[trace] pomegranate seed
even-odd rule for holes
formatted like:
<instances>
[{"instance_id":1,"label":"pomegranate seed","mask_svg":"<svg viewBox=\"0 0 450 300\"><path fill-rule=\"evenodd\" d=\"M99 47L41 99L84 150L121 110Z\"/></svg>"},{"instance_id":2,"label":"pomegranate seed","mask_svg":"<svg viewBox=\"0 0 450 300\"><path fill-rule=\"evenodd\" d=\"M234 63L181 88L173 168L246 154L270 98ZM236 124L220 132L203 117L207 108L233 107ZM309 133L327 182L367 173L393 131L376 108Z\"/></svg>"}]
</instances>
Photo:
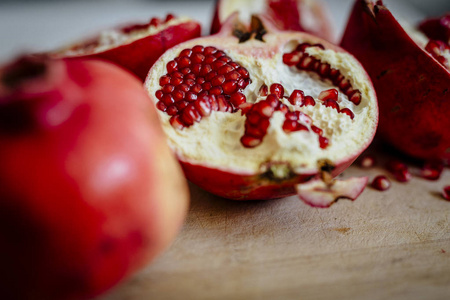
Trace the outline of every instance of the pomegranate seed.
<instances>
[{"instance_id":1,"label":"pomegranate seed","mask_svg":"<svg viewBox=\"0 0 450 300\"><path fill-rule=\"evenodd\" d=\"M225 94L230 95L237 91L238 87L236 81L226 81L223 85L223 91Z\"/></svg>"},{"instance_id":2,"label":"pomegranate seed","mask_svg":"<svg viewBox=\"0 0 450 300\"><path fill-rule=\"evenodd\" d=\"M202 84L206 81L204 77L198 77L197 76L196 81L198 84Z\"/></svg>"},{"instance_id":3,"label":"pomegranate seed","mask_svg":"<svg viewBox=\"0 0 450 300\"><path fill-rule=\"evenodd\" d=\"M178 113L178 109L177 109L176 105L172 105L168 107L166 111L168 115L171 115L172 116L177 114Z\"/></svg>"},{"instance_id":4,"label":"pomegranate seed","mask_svg":"<svg viewBox=\"0 0 450 300\"><path fill-rule=\"evenodd\" d=\"M268 94L268 89L267 85L263 84L260 88L259 92L259 96L267 96Z\"/></svg>"},{"instance_id":5,"label":"pomegranate seed","mask_svg":"<svg viewBox=\"0 0 450 300\"><path fill-rule=\"evenodd\" d=\"M212 88L212 84L210 82L206 82L202 84L203 91L204 90L208 91Z\"/></svg>"},{"instance_id":6,"label":"pomegranate seed","mask_svg":"<svg viewBox=\"0 0 450 300\"><path fill-rule=\"evenodd\" d=\"M351 84L349 80L345 78L344 79L340 81L339 85L338 85L341 90L345 92L347 89L351 87Z\"/></svg>"},{"instance_id":7,"label":"pomegranate seed","mask_svg":"<svg viewBox=\"0 0 450 300\"><path fill-rule=\"evenodd\" d=\"M165 21L166 22L168 22L172 20L173 19L175 19L175 16L172 14L167 14Z\"/></svg>"},{"instance_id":8,"label":"pomegranate seed","mask_svg":"<svg viewBox=\"0 0 450 300\"><path fill-rule=\"evenodd\" d=\"M217 51L213 54L216 58L219 58L225 55L225 53L223 51L219 50Z\"/></svg>"},{"instance_id":9,"label":"pomegranate seed","mask_svg":"<svg viewBox=\"0 0 450 300\"><path fill-rule=\"evenodd\" d=\"M219 95L221 96L217 96L218 111L227 112L231 112L231 107L228 103L223 95Z\"/></svg>"},{"instance_id":10,"label":"pomegranate seed","mask_svg":"<svg viewBox=\"0 0 450 300\"><path fill-rule=\"evenodd\" d=\"M385 176L384 175L380 175L376 177L372 180L371 186L374 188L381 191L384 191L390 188L391 184L390 180Z\"/></svg>"},{"instance_id":11,"label":"pomegranate seed","mask_svg":"<svg viewBox=\"0 0 450 300\"><path fill-rule=\"evenodd\" d=\"M317 47L322 49L323 51L325 48L322 44L318 43L314 44L313 43L312 47Z\"/></svg>"},{"instance_id":12,"label":"pomegranate seed","mask_svg":"<svg viewBox=\"0 0 450 300\"><path fill-rule=\"evenodd\" d=\"M164 94L163 94L162 90L159 90L155 92L155 95L157 99L161 100Z\"/></svg>"},{"instance_id":13,"label":"pomegranate seed","mask_svg":"<svg viewBox=\"0 0 450 300\"><path fill-rule=\"evenodd\" d=\"M167 106L171 106L170 105L175 102L172 96L173 95L167 94L166 94L162 97L161 101Z\"/></svg>"},{"instance_id":14,"label":"pomegranate seed","mask_svg":"<svg viewBox=\"0 0 450 300\"><path fill-rule=\"evenodd\" d=\"M271 94L275 94L278 98L282 98L284 95L284 88L281 84L277 83L275 83L270 86L270 92Z\"/></svg>"},{"instance_id":15,"label":"pomegranate seed","mask_svg":"<svg viewBox=\"0 0 450 300\"><path fill-rule=\"evenodd\" d=\"M260 121L261 117L256 111L252 111L248 113L246 117L249 124L253 125L257 125Z\"/></svg>"},{"instance_id":16,"label":"pomegranate seed","mask_svg":"<svg viewBox=\"0 0 450 300\"><path fill-rule=\"evenodd\" d=\"M340 76L340 71L336 69L332 68L331 68L329 72L329 76L328 76L331 81L334 82L335 79Z\"/></svg>"},{"instance_id":17,"label":"pomegranate seed","mask_svg":"<svg viewBox=\"0 0 450 300\"><path fill-rule=\"evenodd\" d=\"M205 59L205 55L204 55L201 53L193 53L191 57L192 64L201 64Z\"/></svg>"},{"instance_id":18,"label":"pomegranate seed","mask_svg":"<svg viewBox=\"0 0 450 300\"><path fill-rule=\"evenodd\" d=\"M336 84L334 85L339 86L340 83L345 79L344 75L343 75L339 72L338 76L333 79L332 78L333 84Z\"/></svg>"},{"instance_id":19,"label":"pomegranate seed","mask_svg":"<svg viewBox=\"0 0 450 300\"><path fill-rule=\"evenodd\" d=\"M175 90L172 94L172 96L175 102L177 102L183 100L185 96L185 93L183 91L179 90Z\"/></svg>"},{"instance_id":20,"label":"pomegranate seed","mask_svg":"<svg viewBox=\"0 0 450 300\"><path fill-rule=\"evenodd\" d=\"M230 102L233 106L237 108L238 107L242 104L246 102L246 96L240 92L236 92L230 96Z\"/></svg>"},{"instance_id":21,"label":"pomegranate seed","mask_svg":"<svg viewBox=\"0 0 450 300\"><path fill-rule=\"evenodd\" d=\"M338 112L343 113L349 116L351 120L352 119L353 121L354 117L354 113L348 108L344 108L342 109Z\"/></svg>"},{"instance_id":22,"label":"pomegranate seed","mask_svg":"<svg viewBox=\"0 0 450 300\"><path fill-rule=\"evenodd\" d=\"M201 85L197 83L198 84L196 84L191 87L191 91L194 93L198 94L199 93L203 90Z\"/></svg>"},{"instance_id":23,"label":"pomegranate seed","mask_svg":"<svg viewBox=\"0 0 450 300\"><path fill-rule=\"evenodd\" d=\"M218 72L218 74L224 75L234 70L235 69L231 66L227 64L219 68L217 72Z\"/></svg>"},{"instance_id":24,"label":"pomegranate seed","mask_svg":"<svg viewBox=\"0 0 450 300\"><path fill-rule=\"evenodd\" d=\"M289 112L285 114L285 119L287 120L298 121L298 117L296 113L294 112Z\"/></svg>"},{"instance_id":25,"label":"pomegranate seed","mask_svg":"<svg viewBox=\"0 0 450 300\"><path fill-rule=\"evenodd\" d=\"M216 96L212 95L210 95L209 98L209 100L211 104L211 110L214 111L218 111L219 109L219 108Z\"/></svg>"},{"instance_id":26,"label":"pomegranate seed","mask_svg":"<svg viewBox=\"0 0 450 300\"><path fill-rule=\"evenodd\" d=\"M302 57L300 61L297 65L297 68L301 70L306 70L310 68L313 62L312 56L306 55Z\"/></svg>"},{"instance_id":27,"label":"pomegranate seed","mask_svg":"<svg viewBox=\"0 0 450 300\"><path fill-rule=\"evenodd\" d=\"M233 80L237 81L241 76L237 71L234 70L226 74L226 80Z\"/></svg>"},{"instance_id":28,"label":"pomegranate seed","mask_svg":"<svg viewBox=\"0 0 450 300\"><path fill-rule=\"evenodd\" d=\"M330 69L330 65L327 63L321 63L319 66L318 70L318 74L323 78L327 77L329 75Z\"/></svg>"},{"instance_id":29,"label":"pomegranate seed","mask_svg":"<svg viewBox=\"0 0 450 300\"><path fill-rule=\"evenodd\" d=\"M177 63L173 60L169 62L166 67L168 72L168 73L172 73L173 72L178 71Z\"/></svg>"},{"instance_id":30,"label":"pomegranate seed","mask_svg":"<svg viewBox=\"0 0 450 300\"><path fill-rule=\"evenodd\" d=\"M185 49L181 51L179 55L181 57L190 57L192 53L192 50L190 49Z\"/></svg>"},{"instance_id":31,"label":"pomegranate seed","mask_svg":"<svg viewBox=\"0 0 450 300\"><path fill-rule=\"evenodd\" d=\"M181 84L182 82L183 84L183 79L178 77L174 77L170 79L170 84L174 85L172 86L177 86Z\"/></svg>"},{"instance_id":32,"label":"pomegranate seed","mask_svg":"<svg viewBox=\"0 0 450 300\"><path fill-rule=\"evenodd\" d=\"M314 125L312 125L311 128L311 130L315 133L320 136L322 136L323 132L324 131L320 128Z\"/></svg>"},{"instance_id":33,"label":"pomegranate seed","mask_svg":"<svg viewBox=\"0 0 450 300\"><path fill-rule=\"evenodd\" d=\"M446 186L445 186L442 191L442 194L443 198L449 201L450 201L450 185Z\"/></svg>"},{"instance_id":34,"label":"pomegranate seed","mask_svg":"<svg viewBox=\"0 0 450 300\"><path fill-rule=\"evenodd\" d=\"M407 182L411 179L411 175L409 171L407 169L403 169L392 172L397 181L402 182Z\"/></svg>"},{"instance_id":35,"label":"pomegranate seed","mask_svg":"<svg viewBox=\"0 0 450 300\"><path fill-rule=\"evenodd\" d=\"M355 91L349 96L348 96L350 101L356 105L359 105L361 102L361 93L357 90Z\"/></svg>"},{"instance_id":36,"label":"pomegranate seed","mask_svg":"<svg viewBox=\"0 0 450 300\"><path fill-rule=\"evenodd\" d=\"M195 102L194 101L194 105L198 112L203 116L209 116L211 113L211 103L209 99L210 96L205 96L203 97Z\"/></svg>"},{"instance_id":37,"label":"pomegranate seed","mask_svg":"<svg viewBox=\"0 0 450 300\"><path fill-rule=\"evenodd\" d=\"M338 99L338 91L335 89L329 89L324 91L323 91L319 94L318 99L323 100L321 101L332 100L337 101Z\"/></svg>"},{"instance_id":38,"label":"pomegranate seed","mask_svg":"<svg viewBox=\"0 0 450 300\"><path fill-rule=\"evenodd\" d=\"M180 111L184 109L189 103L188 101L183 100L181 101L175 103L175 104L178 110Z\"/></svg>"},{"instance_id":39,"label":"pomegranate seed","mask_svg":"<svg viewBox=\"0 0 450 300\"><path fill-rule=\"evenodd\" d=\"M161 77L159 81L160 86L163 86L170 83L170 77L166 75L165 75Z\"/></svg>"},{"instance_id":40,"label":"pomegranate seed","mask_svg":"<svg viewBox=\"0 0 450 300\"><path fill-rule=\"evenodd\" d=\"M196 82L195 80L191 79L185 79L184 82L184 84L189 85L187 86L192 87Z\"/></svg>"},{"instance_id":41,"label":"pomegranate seed","mask_svg":"<svg viewBox=\"0 0 450 300\"><path fill-rule=\"evenodd\" d=\"M181 115L181 119L185 124L189 126L194 124L194 122L198 122L201 120L201 116L193 104L189 104L183 111Z\"/></svg>"},{"instance_id":42,"label":"pomegranate seed","mask_svg":"<svg viewBox=\"0 0 450 300\"><path fill-rule=\"evenodd\" d=\"M191 60L187 57L181 57L178 63L178 68L182 68L189 67L191 64Z\"/></svg>"},{"instance_id":43,"label":"pomegranate seed","mask_svg":"<svg viewBox=\"0 0 450 300\"><path fill-rule=\"evenodd\" d=\"M187 84L183 83L184 84L180 84L178 87L177 85L177 89L186 93L187 92L190 90L190 86Z\"/></svg>"},{"instance_id":44,"label":"pomegranate seed","mask_svg":"<svg viewBox=\"0 0 450 300\"><path fill-rule=\"evenodd\" d=\"M218 76L217 73L218 72L212 71L209 73L204 77L205 81L207 81L211 82L211 80L217 76Z\"/></svg>"},{"instance_id":45,"label":"pomegranate seed","mask_svg":"<svg viewBox=\"0 0 450 300\"><path fill-rule=\"evenodd\" d=\"M217 60L212 63L212 67L214 70L218 70L222 67L226 65L226 62L219 60Z\"/></svg>"},{"instance_id":46,"label":"pomegranate seed","mask_svg":"<svg viewBox=\"0 0 450 300\"><path fill-rule=\"evenodd\" d=\"M252 137L253 136L244 135L243 137L242 135L240 142L241 140L242 145L247 148L253 148L261 144L262 140L263 139Z\"/></svg>"},{"instance_id":47,"label":"pomegranate seed","mask_svg":"<svg viewBox=\"0 0 450 300\"><path fill-rule=\"evenodd\" d=\"M427 161L421 169L421 176L426 179L431 180L438 180L440 177L444 167L444 165L442 161Z\"/></svg>"},{"instance_id":48,"label":"pomegranate seed","mask_svg":"<svg viewBox=\"0 0 450 300\"><path fill-rule=\"evenodd\" d=\"M241 115L245 115L250 111L253 106L253 104L252 103L248 103L246 102L242 104L237 108L241 109Z\"/></svg>"},{"instance_id":49,"label":"pomegranate seed","mask_svg":"<svg viewBox=\"0 0 450 300\"><path fill-rule=\"evenodd\" d=\"M187 74L185 74L184 78L187 79L191 79L195 80L196 79L196 75L191 73ZM190 68L189 71L190 73Z\"/></svg>"},{"instance_id":50,"label":"pomegranate seed","mask_svg":"<svg viewBox=\"0 0 450 300\"><path fill-rule=\"evenodd\" d=\"M329 140L325 137L323 136L319 136L319 143L321 148L323 149L327 148L329 144Z\"/></svg>"},{"instance_id":51,"label":"pomegranate seed","mask_svg":"<svg viewBox=\"0 0 450 300\"><path fill-rule=\"evenodd\" d=\"M225 76L223 75L218 75L214 77L211 81L212 86L218 86L222 85L225 81Z\"/></svg>"},{"instance_id":52,"label":"pomegranate seed","mask_svg":"<svg viewBox=\"0 0 450 300\"><path fill-rule=\"evenodd\" d=\"M196 94L192 92L188 92L187 94L186 92L186 96L185 98L187 101L192 102L196 100L197 100L197 94Z\"/></svg>"},{"instance_id":53,"label":"pomegranate seed","mask_svg":"<svg viewBox=\"0 0 450 300\"><path fill-rule=\"evenodd\" d=\"M310 47L312 46L308 43L303 43L298 45L297 44L296 51L304 52L308 47Z\"/></svg>"},{"instance_id":54,"label":"pomegranate seed","mask_svg":"<svg viewBox=\"0 0 450 300\"><path fill-rule=\"evenodd\" d=\"M204 62L208 64L212 64L213 66L213 61L214 63L217 59L216 57L212 55L209 55L205 57Z\"/></svg>"},{"instance_id":55,"label":"pomegranate seed","mask_svg":"<svg viewBox=\"0 0 450 300\"><path fill-rule=\"evenodd\" d=\"M259 101L255 106L256 111L262 116L271 117L274 111L274 107L273 107L266 101Z\"/></svg>"},{"instance_id":56,"label":"pomegranate seed","mask_svg":"<svg viewBox=\"0 0 450 300\"><path fill-rule=\"evenodd\" d=\"M188 67L184 67L186 68L182 68L179 72L173 72L175 73L179 73L183 75L187 75L191 73L191 69Z\"/></svg>"},{"instance_id":57,"label":"pomegranate seed","mask_svg":"<svg viewBox=\"0 0 450 300\"><path fill-rule=\"evenodd\" d=\"M204 54L207 55L211 55L217 52L217 49L216 48L211 46L208 46L204 48Z\"/></svg>"},{"instance_id":58,"label":"pomegranate seed","mask_svg":"<svg viewBox=\"0 0 450 300\"><path fill-rule=\"evenodd\" d=\"M241 67L240 67L237 69L236 70L240 75L241 73L241 76L245 78L249 78L249 73L245 68Z\"/></svg>"},{"instance_id":59,"label":"pomegranate seed","mask_svg":"<svg viewBox=\"0 0 450 300\"><path fill-rule=\"evenodd\" d=\"M300 106L302 104L305 97L304 94L304 92L300 90L294 90L291 94L288 99L289 101L292 105L296 105Z\"/></svg>"},{"instance_id":60,"label":"pomegranate seed","mask_svg":"<svg viewBox=\"0 0 450 300\"><path fill-rule=\"evenodd\" d=\"M209 91L210 94L218 96L222 94L223 92L223 91L222 87L218 86L214 86L216 87L212 87Z\"/></svg>"},{"instance_id":61,"label":"pomegranate seed","mask_svg":"<svg viewBox=\"0 0 450 300\"><path fill-rule=\"evenodd\" d=\"M301 106L310 106L308 105L314 106L316 103L314 99L312 98L314 97L309 96L305 96L305 97Z\"/></svg>"},{"instance_id":62,"label":"pomegranate seed","mask_svg":"<svg viewBox=\"0 0 450 300\"><path fill-rule=\"evenodd\" d=\"M312 123L312 118L308 115L300 111L299 111L294 112L298 115L298 119L300 123L311 125Z\"/></svg>"},{"instance_id":63,"label":"pomegranate seed","mask_svg":"<svg viewBox=\"0 0 450 300\"><path fill-rule=\"evenodd\" d=\"M371 155L365 155L360 159L359 164L362 168L370 168L374 166L376 162L375 161L375 157Z\"/></svg>"},{"instance_id":64,"label":"pomegranate seed","mask_svg":"<svg viewBox=\"0 0 450 300\"><path fill-rule=\"evenodd\" d=\"M340 111L339 104L334 100L329 99L322 103L325 107L330 107L337 110L338 112Z\"/></svg>"},{"instance_id":65,"label":"pomegranate seed","mask_svg":"<svg viewBox=\"0 0 450 300\"><path fill-rule=\"evenodd\" d=\"M287 53L283 54L283 63L287 65L288 66L292 66L296 65L299 61L301 56L298 55L297 52L290 52L292 53Z\"/></svg>"},{"instance_id":66,"label":"pomegranate seed","mask_svg":"<svg viewBox=\"0 0 450 300\"><path fill-rule=\"evenodd\" d=\"M284 104L280 102L277 108L276 109L280 111L285 114L285 113L289 112L289 108Z\"/></svg>"},{"instance_id":67,"label":"pomegranate seed","mask_svg":"<svg viewBox=\"0 0 450 300\"><path fill-rule=\"evenodd\" d=\"M161 24L161 20L158 18L152 18L150 22L150 26L155 26L155 27Z\"/></svg>"},{"instance_id":68,"label":"pomegranate seed","mask_svg":"<svg viewBox=\"0 0 450 300\"><path fill-rule=\"evenodd\" d=\"M222 56L219 58L218 59L227 63L232 61L231 58L225 55L223 56Z\"/></svg>"},{"instance_id":69,"label":"pomegranate seed","mask_svg":"<svg viewBox=\"0 0 450 300\"><path fill-rule=\"evenodd\" d=\"M171 125L172 126L176 129L180 130L184 128L185 126L181 120L180 116L179 115L175 115L171 117L169 121Z\"/></svg>"},{"instance_id":70,"label":"pomegranate seed","mask_svg":"<svg viewBox=\"0 0 450 300\"><path fill-rule=\"evenodd\" d=\"M251 80L248 78L244 79L240 79L238 83L239 88L241 89L245 89L247 86L248 85L251 83Z\"/></svg>"},{"instance_id":71,"label":"pomegranate seed","mask_svg":"<svg viewBox=\"0 0 450 300\"><path fill-rule=\"evenodd\" d=\"M197 53L203 53L204 49L204 47L200 45L197 45L192 48L192 52Z\"/></svg>"},{"instance_id":72,"label":"pomegranate seed","mask_svg":"<svg viewBox=\"0 0 450 300\"><path fill-rule=\"evenodd\" d=\"M211 65L207 64L206 64L204 65L203 65L201 69L199 74L202 76L204 76L211 72L212 70L212 69Z\"/></svg>"},{"instance_id":73,"label":"pomegranate seed","mask_svg":"<svg viewBox=\"0 0 450 300\"><path fill-rule=\"evenodd\" d=\"M156 105L157 109L158 109L164 112L167 110L167 106L161 101L158 101Z\"/></svg>"}]
</instances>

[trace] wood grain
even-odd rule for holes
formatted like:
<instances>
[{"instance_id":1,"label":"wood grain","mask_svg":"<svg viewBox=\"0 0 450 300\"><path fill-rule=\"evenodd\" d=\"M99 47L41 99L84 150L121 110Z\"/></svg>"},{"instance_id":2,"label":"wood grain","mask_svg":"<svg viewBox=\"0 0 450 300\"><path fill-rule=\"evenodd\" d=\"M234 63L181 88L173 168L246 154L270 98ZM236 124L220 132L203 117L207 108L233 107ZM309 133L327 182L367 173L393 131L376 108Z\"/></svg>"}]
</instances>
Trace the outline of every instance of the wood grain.
<instances>
[{"instance_id":1,"label":"wood grain","mask_svg":"<svg viewBox=\"0 0 450 300\"><path fill-rule=\"evenodd\" d=\"M407 184L393 182L392 188L385 192L379 192L368 187L356 202L340 201L328 209L311 208L299 201L295 196L271 201L235 202L215 197L191 184L192 201L190 211L184 227L173 245L151 265L122 285L109 293L103 300L129 299L314 299L450 299L450 202L444 201L438 193L443 186L450 183L450 170L446 169L440 181L427 181L416 176ZM371 178L386 171L378 167L368 171L353 166L345 172L345 177L369 174Z\"/></svg>"}]
</instances>

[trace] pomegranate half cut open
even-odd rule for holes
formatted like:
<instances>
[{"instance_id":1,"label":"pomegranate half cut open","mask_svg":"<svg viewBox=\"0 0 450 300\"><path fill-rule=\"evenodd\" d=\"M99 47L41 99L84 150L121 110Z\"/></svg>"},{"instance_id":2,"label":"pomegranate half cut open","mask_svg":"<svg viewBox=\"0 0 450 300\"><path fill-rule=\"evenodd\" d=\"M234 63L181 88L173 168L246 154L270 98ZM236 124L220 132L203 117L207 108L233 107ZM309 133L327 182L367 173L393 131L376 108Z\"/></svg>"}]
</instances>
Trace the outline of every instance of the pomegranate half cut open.
<instances>
[{"instance_id":1,"label":"pomegranate half cut open","mask_svg":"<svg viewBox=\"0 0 450 300\"><path fill-rule=\"evenodd\" d=\"M227 18L233 13L237 11L240 13L242 22L249 24L252 15L256 14L263 15L270 19L278 29L285 30L304 31L333 42L334 40L334 33L330 19L330 15L324 3L320 1L302 0L242 0L238 1L234 0L217 0L211 28L211 33L217 33Z\"/></svg>"},{"instance_id":2,"label":"pomegranate half cut open","mask_svg":"<svg viewBox=\"0 0 450 300\"><path fill-rule=\"evenodd\" d=\"M185 42L167 51L155 64L150 71L145 83L145 87L157 108L171 147L178 157L189 180L212 193L230 199L268 199L296 194L296 185L327 174L326 187L333 191L333 177L344 171L371 142L376 129L378 118L377 100L369 77L355 58L337 46L306 33L278 31L265 17L253 17L250 29L243 27L235 13L227 22L218 34ZM366 184L360 183L362 190Z\"/></svg>"},{"instance_id":3,"label":"pomegranate half cut open","mask_svg":"<svg viewBox=\"0 0 450 300\"><path fill-rule=\"evenodd\" d=\"M165 19L153 18L147 23L141 24L132 24L102 31L97 36L53 52L50 56L59 58L64 57L87 57L104 59L115 63L129 70L143 80L144 80L149 70L155 61L168 49L175 45L190 39L201 36L201 27L198 22L186 17L175 17L169 13Z\"/></svg>"}]
</instances>

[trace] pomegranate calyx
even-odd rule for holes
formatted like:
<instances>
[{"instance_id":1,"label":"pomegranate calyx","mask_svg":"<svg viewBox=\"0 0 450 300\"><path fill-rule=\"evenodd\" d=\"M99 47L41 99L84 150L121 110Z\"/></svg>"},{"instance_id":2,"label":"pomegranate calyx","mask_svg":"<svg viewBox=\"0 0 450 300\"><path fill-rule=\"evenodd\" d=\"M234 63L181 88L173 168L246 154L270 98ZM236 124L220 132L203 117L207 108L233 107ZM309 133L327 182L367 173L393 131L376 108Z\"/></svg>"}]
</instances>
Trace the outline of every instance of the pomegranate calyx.
<instances>
[{"instance_id":1,"label":"pomegranate calyx","mask_svg":"<svg viewBox=\"0 0 450 300\"><path fill-rule=\"evenodd\" d=\"M253 15L252 15L251 19L250 28L249 30L246 29L244 24L238 21L233 31L233 35L237 37L239 39L239 43L243 43L249 40L253 39L258 40L264 42L263 37L267 32L262 22L257 16Z\"/></svg>"},{"instance_id":2,"label":"pomegranate calyx","mask_svg":"<svg viewBox=\"0 0 450 300\"><path fill-rule=\"evenodd\" d=\"M344 198L354 201L364 190L368 182L368 177L352 177L343 180L339 179L334 179L331 184L321 179L314 179L304 183L298 184L295 187L297 192L297 196L304 202L312 207L325 208L329 207L340 199Z\"/></svg>"}]
</instances>

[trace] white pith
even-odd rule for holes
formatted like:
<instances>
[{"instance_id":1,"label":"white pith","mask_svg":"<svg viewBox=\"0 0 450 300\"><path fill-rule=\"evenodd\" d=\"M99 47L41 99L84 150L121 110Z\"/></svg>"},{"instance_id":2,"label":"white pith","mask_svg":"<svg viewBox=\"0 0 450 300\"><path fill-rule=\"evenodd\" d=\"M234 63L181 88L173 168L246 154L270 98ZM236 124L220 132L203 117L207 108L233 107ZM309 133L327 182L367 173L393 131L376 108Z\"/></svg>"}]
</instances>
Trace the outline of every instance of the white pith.
<instances>
[{"instance_id":1,"label":"white pith","mask_svg":"<svg viewBox=\"0 0 450 300\"><path fill-rule=\"evenodd\" d=\"M122 32L120 28L103 30L99 33L97 37L91 40L87 43L83 42L77 43L66 48L59 50L58 52L66 56L74 56L100 53L119 46L129 44L147 36L155 35L169 27L184 23L189 21L192 19L185 17L178 17L156 26L150 24L147 28L135 30L127 33Z\"/></svg>"},{"instance_id":2,"label":"white pith","mask_svg":"<svg viewBox=\"0 0 450 300\"><path fill-rule=\"evenodd\" d=\"M322 62L328 62L332 67L340 70L343 75L350 80L354 89L359 89L362 94L362 102L357 106L350 102L346 96L339 92L339 104L341 108L348 107L354 112L355 116L353 120L348 116L331 108L323 106L317 97L321 91L336 87L331 83L324 82L315 74L290 68L282 63L282 54L293 50L297 44L305 42L316 43L316 41L298 40L300 34L294 33L264 35L265 43L253 39L238 45L235 38L204 39L187 42L173 48L164 54L152 69L146 81L145 85L154 102L158 101L154 95L159 88L159 78L167 73L166 68L167 63L179 55L182 50L196 45L213 46L224 51L230 57L249 71L252 82L243 92L247 98L247 102L255 103L265 98L257 96L262 84L281 83L285 89L285 95L290 95L293 89L302 89L306 95L313 96L316 101L316 106L300 107L294 108L308 114L313 120L313 124L323 129L325 137L329 138L331 144L325 149L319 148L318 135L310 131L301 131L286 133L282 128L285 116L280 112L274 112L266 135L260 145L254 148L245 148L239 140L244 134L244 124L246 119L240 112L234 113L215 112L189 127L179 130L172 127L169 122L170 116L158 110L170 146L182 160L201 165L248 174L254 174L266 172L270 168L274 175L280 178L286 178L290 172L300 174L317 171L317 162L322 159L328 159L335 163L342 162L360 153L372 139L377 123L377 107L375 94L362 68L356 60L346 53L316 48L308 48L308 53L312 55L320 54ZM287 99L281 100L292 110L292 106Z\"/></svg>"}]
</instances>

